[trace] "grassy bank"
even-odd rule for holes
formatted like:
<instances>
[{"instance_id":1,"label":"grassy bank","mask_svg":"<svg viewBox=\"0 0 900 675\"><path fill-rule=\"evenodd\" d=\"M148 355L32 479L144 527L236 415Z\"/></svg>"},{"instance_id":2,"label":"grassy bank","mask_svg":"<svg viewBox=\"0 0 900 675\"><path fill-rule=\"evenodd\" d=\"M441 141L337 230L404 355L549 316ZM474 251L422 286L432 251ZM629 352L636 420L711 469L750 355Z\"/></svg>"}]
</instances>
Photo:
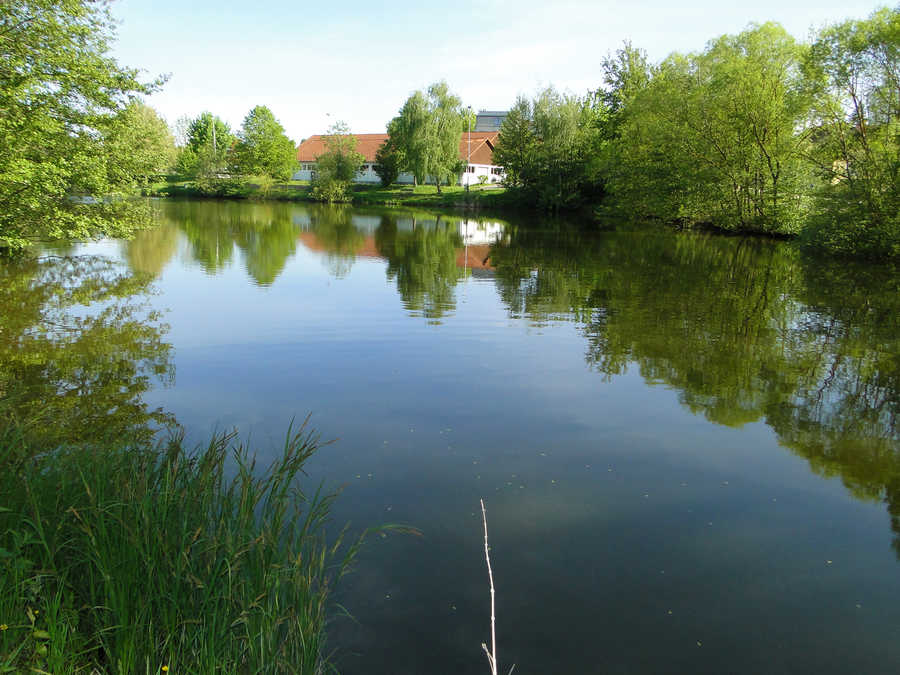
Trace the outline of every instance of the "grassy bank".
<instances>
[{"instance_id":1,"label":"grassy bank","mask_svg":"<svg viewBox=\"0 0 900 675\"><path fill-rule=\"evenodd\" d=\"M378 185L353 185L351 195L354 205L422 206L462 208L513 208L519 206L504 188L493 186L472 186L468 192L461 186L442 187L441 193L432 185L417 186L405 185L395 185L385 188ZM275 200L280 201L313 201L309 184L306 180L267 184L251 178L222 179L202 188L192 181L172 181L153 184L148 191L151 196L166 197L178 197Z\"/></svg>"},{"instance_id":2,"label":"grassy bank","mask_svg":"<svg viewBox=\"0 0 900 675\"><path fill-rule=\"evenodd\" d=\"M232 437L218 436L207 447L188 453L178 438L160 447L77 447L41 453L30 447L19 429L0 434L0 672L108 673L322 672L327 664L325 633L332 589L354 559L359 541L328 540L324 532L334 494L302 493L297 484L305 463L319 445L316 437L304 429L288 436L282 453L267 471L259 469L247 448L230 445Z\"/></svg>"}]
</instances>

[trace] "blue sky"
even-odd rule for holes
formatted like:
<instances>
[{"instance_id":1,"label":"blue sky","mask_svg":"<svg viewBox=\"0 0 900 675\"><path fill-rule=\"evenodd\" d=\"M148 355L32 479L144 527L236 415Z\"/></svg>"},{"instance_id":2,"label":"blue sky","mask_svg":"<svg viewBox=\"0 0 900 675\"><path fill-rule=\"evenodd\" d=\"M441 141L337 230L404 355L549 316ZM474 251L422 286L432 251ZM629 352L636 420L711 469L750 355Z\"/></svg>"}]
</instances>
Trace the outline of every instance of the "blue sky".
<instances>
[{"instance_id":1,"label":"blue sky","mask_svg":"<svg viewBox=\"0 0 900 675\"><path fill-rule=\"evenodd\" d=\"M207 109L237 128L253 105L268 105L295 141L326 129L333 120L345 120L356 133L382 132L410 93L442 78L473 109L507 109L521 92L528 95L547 85L580 94L601 86L601 59L627 39L646 50L654 62L674 51L699 51L708 40L722 34L739 32L750 22L778 21L798 39L807 39L811 27L849 18L863 18L884 2L821 0L760 0L740 6L726 0L679 3L656 0L539 2L532 0L452 0L448 2L303 2L207 0L120 0L111 7L120 24L114 54L122 64L142 68L150 74L171 73L165 89L148 100L171 124L181 115L194 116Z\"/></svg>"}]
</instances>

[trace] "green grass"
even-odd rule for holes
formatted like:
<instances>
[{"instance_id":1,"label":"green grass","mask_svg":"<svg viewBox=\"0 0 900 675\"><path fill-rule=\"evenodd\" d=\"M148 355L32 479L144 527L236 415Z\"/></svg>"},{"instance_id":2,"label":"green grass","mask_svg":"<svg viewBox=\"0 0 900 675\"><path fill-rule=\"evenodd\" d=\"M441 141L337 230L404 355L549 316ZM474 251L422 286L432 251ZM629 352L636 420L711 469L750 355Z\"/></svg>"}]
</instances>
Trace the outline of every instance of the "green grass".
<instances>
[{"instance_id":1,"label":"green grass","mask_svg":"<svg viewBox=\"0 0 900 675\"><path fill-rule=\"evenodd\" d=\"M370 205L409 205L432 206L490 206L497 207L504 206L505 189L501 187L475 185L467 192L463 186L443 186L440 195L434 185L413 186L409 185L393 185L386 188L380 186L354 185L353 190L353 203Z\"/></svg>"},{"instance_id":2,"label":"green grass","mask_svg":"<svg viewBox=\"0 0 900 675\"><path fill-rule=\"evenodd\" d=\"M344 531L330 540L325 534L334 495L300 490L304 464L319 446L318 438L304 428L289 434L281 454L267 470L256 466L251 451L220 435L203 448L188 453L178 437L160 447L74 447L39 453L29 446L20 428L0 433L0 673L163 673L319 673L331 669L324 636L333 609L330 598L335 584L348 570L362 540L347 541Z\"/></svg>"}]
</instances>

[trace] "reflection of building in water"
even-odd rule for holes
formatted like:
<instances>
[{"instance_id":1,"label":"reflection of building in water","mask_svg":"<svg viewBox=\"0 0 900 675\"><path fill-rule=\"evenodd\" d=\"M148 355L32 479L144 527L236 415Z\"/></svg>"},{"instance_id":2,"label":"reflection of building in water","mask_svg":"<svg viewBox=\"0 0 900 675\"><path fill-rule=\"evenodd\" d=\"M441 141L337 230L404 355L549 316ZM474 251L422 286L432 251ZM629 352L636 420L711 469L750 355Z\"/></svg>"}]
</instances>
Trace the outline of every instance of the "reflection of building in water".
<instances>
[{"instance_id":1,"label":"reflection of building in water","mask_svg":"<svg viewBox=\"0 0 900 675\"><path fill-rule=\"evenodd\" d=\"M442 216L426 217L405 214L394 217L391 222L397 233L412 233L420 229L429 230L448 228L458 233L460 246L455 249L455 263L457 267L472 271L480 271L479 276L490 274L493 268L490 260L491 245L502 238L505 226L502 222L471 219L446 218ZM344 224L346 228L342 236L323 236L321 224L308 212L294 214L293 223L301 229L297 238L306 249L315 252L362 258L385 258L376 241L377 231L384 221L382 214L347 214Z\"/></svg>"},{"instance_id":2,"label":"reflection of building in water","mask_svg":"<svg viewBox=\"0 0 900 675\"><path fill-rule=\"evenodd\" d=\"M479 221L471 219L460 220L458 225L459 233L464 245L462 250L457 251L456 262L457 266L473 272L480 271L482 275L492 270L492 266L490 262L491 245L501 239L504 229L504 224L494 221Z\"/></svg>"},{"instance_id":3,"label":"reflection of building in water","mask_svg":"<svg viewBox=\"0 0 900 675\"><path fill-rule=\"evenodd\" d=\"M479 221L467 219L459 222L459 232L464 244L468 245L489 244L496 242L501 238L504 230L504 226L501 222Z\"/></svg>"}]
</instances>

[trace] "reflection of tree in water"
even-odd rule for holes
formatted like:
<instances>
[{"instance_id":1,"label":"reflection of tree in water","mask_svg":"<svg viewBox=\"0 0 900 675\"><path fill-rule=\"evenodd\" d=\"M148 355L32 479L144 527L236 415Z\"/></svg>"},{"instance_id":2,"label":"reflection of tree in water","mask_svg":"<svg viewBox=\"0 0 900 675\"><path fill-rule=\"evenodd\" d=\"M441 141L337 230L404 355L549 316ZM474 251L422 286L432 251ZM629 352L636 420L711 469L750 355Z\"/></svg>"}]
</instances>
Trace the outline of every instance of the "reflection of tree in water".
<instances>
[{"instance_id":1,"label":"reflection of tree in water","mask_svg":"<svg viewBox=\"0 0 900 675\"><path fill-rule=\"evenodd\" d=\"M166 328L146 305L149 277L125 274L118 265L99 257L54 257L3 264L0 271L0 422L16 419L25 424L31 441L41 449L60 444L115 439L119 441L151 437L154 427L173 425L175 420L160 410L149 410L141 398L155 378L167 384L174 378L170 346L161 339Z\"/></svg>"},{"instance_id":2,"label":"reflection of tree in water","mask_svg":"<svg viewBox=\"0 0 900 675\"><path fill-rule=\"evenodd\" d=\"M861 498L887 500L897 538L894 543L900 553L900 447L897 423L900 405L900 287L892 270L801 258L790 248L770 241L651 232L590 236L565 226L555 231L516 230L508 245L491 249L500 293L511 312L537 322L561 318L578 320L588 341L587 363L609 378L623 372L634 362L649 383L663 383L676 389L684 406L716 423L736 426L762 419L773 428L782 444L809 460L814 472L840 477L851 492Z\"/></svg>"},{"instance_id":3,"label":"reflection of tree in water","mask_svg":"<svg viewBox=\"0 0 900 675\"><path fill-rule=\"evenodd\" d=\"M345 205L317 205L309 209L310 229L315 235L318 244L326 253L330 272L337 278L343 278L348 274L356 259L357 255L364 246L366 238L365 233L354 225L352 218L353 210Z\"/></svg>"},{"instance_id":4,"label":"reflection of tree in water","mask_svg":"<svg viewBox=\"0 0 900 675\"><path fill-rule=\"evenodd\" d=\"M186 235L190 244L192 257L207 273L214 274L226 269L232 262L235 246L242 252L247 273L260 285L270 286L282 271L287 261L296 252L296 239L298 228L292 223L292 208L289 204L267 203L243 203L208 201L173 201L165 204L160 219L162 223L174 222Z\"/></svg>"},{"instance_id":5,"label":"reflection of tree in water","mask_svg":"<svg viewBox=\"0 0 900 675\"><path fill-rule=\"evenodd\" d=\"M139 231L130 239L123 242L121 246L123 255L131 270L136 273L147 275L155 279L159 277L166 265L176 253L178 229L169 219L161 221L159 225L149 229Z\"/></svg>"},{"instance_id":6,"label":"reflection of tree in water","mask_svg":"<svg viewBox=\"0 0 900 675\"><path fill-rule=\"evenodd\" d=\"M769 411L768 420L786 446L808 459L814 470L824 476L839 476L853 494L864 499L882 499L887 503L895 536L893 546L900 556L900 371L900 280L895 270L851 263L829 264L814 260L804 267L804 283L799 296L805 310L791 333L793 340L788 355L806 366L789 402Z\"/></svg>"},{"instance_id":7,"label":"reflection of tree in water","mask_svg":"<svg viewBox=\"0 0 900 675\"><path fill-rule=\"evenodd\" d=\"M398 229L397 220L385 214L376 232L375 239L378 252L388 260L387 277L395 280L406 309L421 313L426 318L436 321L455 308L455 286L465 273L456 266L456 252L462 245L457 223L445 221L439 214L433 222L419 223L414 218L412 230Z\"/></svg>"}]
</instances>

